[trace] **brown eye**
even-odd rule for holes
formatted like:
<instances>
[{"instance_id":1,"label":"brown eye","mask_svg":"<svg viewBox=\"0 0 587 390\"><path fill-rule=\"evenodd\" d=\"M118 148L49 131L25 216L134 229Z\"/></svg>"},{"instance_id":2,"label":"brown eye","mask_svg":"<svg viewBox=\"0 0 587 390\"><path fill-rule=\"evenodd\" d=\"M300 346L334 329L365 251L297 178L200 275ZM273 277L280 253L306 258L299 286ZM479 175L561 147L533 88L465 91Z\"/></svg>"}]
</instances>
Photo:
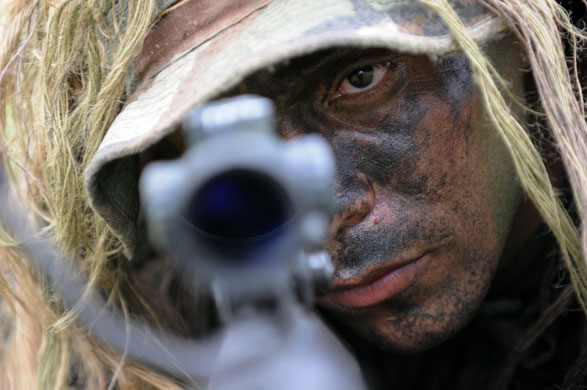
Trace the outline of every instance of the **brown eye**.
<instances>
[{"instance_id":1,"label":"brown eye","mask_svg":"<svg viewBox=\"0 0 587 390\"><path fill-rule=\"evenodd\" d=\"M370 66L363 69L358 70L346 78L351 85L356 88L361 89L368 87L372 82L374 78L374 70L372 66Z\"/></svg>"},{"instance_id":2,"label":"brown eye","mask_svg":"<svg viewBox=\"0 0 587 390\"><path fill-rule=\"evenodd\" d=\"M348 74L344 80L342 81L334 98L338 98L344 96L348 96L355 95L375 89L379 86L390 72L391 62L385 62L377 64L365 66Z\"/></svg>"}]
</instances>

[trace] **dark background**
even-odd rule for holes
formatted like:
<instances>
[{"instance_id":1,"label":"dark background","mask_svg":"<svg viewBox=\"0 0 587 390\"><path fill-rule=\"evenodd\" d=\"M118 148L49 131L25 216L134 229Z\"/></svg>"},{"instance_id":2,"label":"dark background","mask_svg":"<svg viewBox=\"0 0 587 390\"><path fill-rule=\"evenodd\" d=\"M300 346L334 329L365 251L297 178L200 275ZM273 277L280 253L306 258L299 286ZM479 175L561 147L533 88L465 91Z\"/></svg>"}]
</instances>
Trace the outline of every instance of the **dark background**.
<instances>
[{"instance_id":1,"label":"dark background","mask_svg":"<svg viewBox=\"0 0 587 390\"><path fill-rule=\"evenodd\" d=\"M586 12L586 6L584 0L558 0L559 4L563 5L566 9L570 11L572 20L574 24L584 29L586 20L585 16Z\"/></svg>"},{"instance_id":2,"label":"dark background","mask_svg":"<svg viewBox=\"0 0 587 390\"><path fill-rule=\"evenodd\" d=\"M559 4L565 7L569 11L572 22L578 27L587 32L587 0L557 0ZM578 70L583 88L585 90L587 90L587 49L584 45L584 47L578 58ZM567 54L570 57L571 53L569 42L565 42Z\"/></svg>"}]
</instances>

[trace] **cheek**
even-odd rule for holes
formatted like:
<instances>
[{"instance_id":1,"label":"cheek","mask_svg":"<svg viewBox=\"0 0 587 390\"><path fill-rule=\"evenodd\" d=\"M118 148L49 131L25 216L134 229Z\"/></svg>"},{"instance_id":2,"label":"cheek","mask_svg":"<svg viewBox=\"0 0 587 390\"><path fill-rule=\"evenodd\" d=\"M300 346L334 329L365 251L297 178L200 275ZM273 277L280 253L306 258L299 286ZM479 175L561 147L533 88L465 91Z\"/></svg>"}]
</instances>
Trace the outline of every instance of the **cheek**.
<instances>
[{"instance_id":1,"label":"cheek","mask_svg":"<svg viewBox=\"0 0 587 390\"><path fill-rule=\"evenodd\" d=\"M426 106L434 108L426 111L415 127L410 148L405 157L393 163L395 170L386 170L387 184L381 191L381 199L405 198L405 207L399 210L390 202L393 214L403 213L411 220L426 221L426 224L413 224L432 230L450 232L455 236L451 246L438 251L433 259L422 272L415 294L411 298L412 302L427 308L429 314L446 310L446 300L450 298L454 310L468 312L480 301L489 285L499 261L515 212L519 205L521 194L511 162L503 143L485 119L483 108L474 92L466 101L457 105L450 105L434 96L425 99ZM466 305L468 310L456 310L461 305Z\"/></svg>"},{"instance_id":2,"label":"cheek","mask_svg":"<svg viewBox=\"0 0 587 390\"><path fill-rule=\"evenodd\" d=\"M428 348L451 336L464 326L473 315L484 298L495 272L512 219L520 199L520 191L504 145L484 119L481 106L474 95L460 110L451 110L447 103L429 101L436 107L424 116L416 130L414 144L419 158L411 162L411 174L395 181L420 182L420 193L406 198L409 208L421 218L442 225L439 229L454 232L453 244L434 253L430 262L424 265L409 295L389 302L366 316L352 318L355 323L348 325L357 329L366 336L391 348L413 352ZM418 210L427 210L424 215Z\"/></svg>"},{"instance_id":3,"label":"cheek","mask_svg":"<svg viewBox=\"0 0 587 390\"><path fill-rule=\"evenodd\" d=\"M485 116L482 105L476 93L472 93L466 101L456 107L440 102L430 102L438 108L424 117L418 130L419 142L422 146L417 171L419 176L425 178L426 188L422 196L428 201L442 203L455 214L456 221L461 226L462 234L468 237L471 242L486 242L494 247L494 251L501 251L503 245L515 212L520 202L521 192L517 182L515 172L505 146Z\"/></svg>"}]
</instances>

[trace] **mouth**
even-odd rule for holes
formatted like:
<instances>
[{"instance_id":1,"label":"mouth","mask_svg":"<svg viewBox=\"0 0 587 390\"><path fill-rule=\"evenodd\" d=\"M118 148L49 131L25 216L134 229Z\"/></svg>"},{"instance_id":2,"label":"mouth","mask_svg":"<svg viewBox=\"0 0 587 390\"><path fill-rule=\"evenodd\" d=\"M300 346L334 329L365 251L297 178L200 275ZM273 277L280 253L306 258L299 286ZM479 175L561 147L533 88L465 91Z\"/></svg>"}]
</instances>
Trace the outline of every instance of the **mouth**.
<instances>
[{"instance_id":1,"label":"mouth","mask_svg":"<svg viewBox=\"0 0 587 390\"><path fill-rule=\"evenodd\" d=\"M359 278L335 284L333 289L322 297L336 305L352 309L369 307L391 298L401 293L415 282L419 266L431 256L429 251L420 256L404 260L395 261L390 266L389 264L372 270Z\"/></svg>"}]
</instances>

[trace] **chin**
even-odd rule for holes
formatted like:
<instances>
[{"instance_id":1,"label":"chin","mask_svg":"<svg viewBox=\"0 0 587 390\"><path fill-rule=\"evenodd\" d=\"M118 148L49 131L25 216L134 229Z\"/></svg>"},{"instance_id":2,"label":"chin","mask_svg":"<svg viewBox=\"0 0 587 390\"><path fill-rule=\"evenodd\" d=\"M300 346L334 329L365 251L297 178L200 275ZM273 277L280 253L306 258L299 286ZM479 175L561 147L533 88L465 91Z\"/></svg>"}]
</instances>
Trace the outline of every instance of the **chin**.
<instances>
[{"instance_id":1,"label":"chin","mask_svg":"<svg viewBox=\"0 0 587 390\"><path fill-rule=\"evenodd\" d=\"M336 322L342 322L344 327L353 334L377 349L408 354L416 354L433 348L439 345L458 334L469 322L474 315L479 305L473 304L466 313L462 311L445 310L441 312L427 313L418 308L414 308L403 311L383 309L377 314L362 318L342 318L338 314L334 316Z\"/></svg>"},{"instance_id":2,"label":"chin","mask_svg":"<svg viewBox=\"0 0 587 390\"><path fill-rule=\"evenodd\" d=\"M367 327L363 329L359 327L357 331L373 345L379 349L410 354L420 353L438 346L458 334L469 322L476 312L477 307L466 313L447 313L430 315L416 311L410 314L409 319L390 316L375 320L375 326Z\"/></svg>"},{"instance_id":3,"label":"chin","mask_svg":"<svg viewBox=\"0 0 587 390\"><path fill-rule=\"evenodd\" d=\"M423 292L426 298L419 296L399 296L381 303L375 306L358 310L341 310L332 306L323 309L328 310L327 317L340 324L352 334L369 343L373 347L378 349L411 354L422 352L435 347L458 334L472 319L483 302L494 275L494 271L486 268L485 272L476 272L455 280L446 281L443 287L436 286L432 291Z\"/></svg>"}]
</instances>

